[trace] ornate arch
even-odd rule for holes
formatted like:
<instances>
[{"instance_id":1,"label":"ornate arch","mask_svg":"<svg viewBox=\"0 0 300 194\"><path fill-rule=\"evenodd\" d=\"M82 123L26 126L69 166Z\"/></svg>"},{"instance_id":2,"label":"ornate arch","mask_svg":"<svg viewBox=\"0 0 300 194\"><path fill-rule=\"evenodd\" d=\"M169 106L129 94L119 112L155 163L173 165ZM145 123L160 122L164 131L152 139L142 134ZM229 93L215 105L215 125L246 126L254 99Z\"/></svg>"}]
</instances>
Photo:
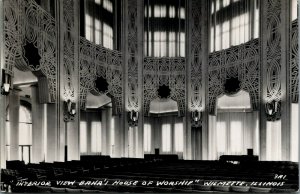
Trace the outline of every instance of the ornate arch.
<instances>
[{"instance_id":1,"label":"ornate arch","mask_svg":"<svg viewBox=\"0 0 300 194\"><path fill-rule=\"evenodd\" d=\"M144 109L145 115L149 114L150 103L153 99L158 98L157 90L159 86L165 85L170 87L171 91L170 99L177 101L178 105L179 115L182 116L185 114L185 103L186 79L185 72L186 74L185 64L186 66L185 58L180 57L176 58L171 58L165 57L161 58L147 57L144 60L143 82L144 84Z\"/></svg>"},{"instance_id":2,"label":"ornate arch","mask_svg":"<svg viewBox=\"0 0 300 194\"><path fill-rule=\"evenodd\" d=\"M37 76L39 80L46 80L46 86L50 95L50 99L46 98L41 100L44 102L55 102L56 98L57 82L56 78L57 74L57 35L55 19L32 0L10 0L8 1L4 1L4 14L5 20L4 24L5 44L5 65L4 69L11 75L13 75L13 67L15 67L22 71L32 71ZM31 47L31 54L26 53L29 49ZM30 55L34 54L34 56Z\"/></svg>"},{"instance_id":3,"label":"ornate arch","mask_svg":"<svg viewBox=\"0 0 300 194\"><path fill-rule=\"evenodd\" d=\"M80 37L80 52L79 56L80 66L80 103L81 109L85 109L86 97L88 92L95 90L95 81L98 77L102 77L107 81L108 85L108 89L107 91L111 96L115 105L114 114L121 114L123 109L123 94L122 55L119 51L111 50L95 44L89 41L84 38Z\"/></svg>"},{"instance_id":4,"label":"ornate arch","mask_svg":"<svg viewBox=\"0 0 300 194\"><path fill-rule=\"evenodd\" d=\"M259 42L257 38L244 44L237 46L232 47L228 49L216 52L209 55L208 80L209 99L208 106L210 114L215 114L216 102L217 97L225 94L224 83L225 85L226 80L233 77L238 79L241 83L240 89L242 89L249 92L251 98L252 108L256 111L259 107L260 78Z\"/></svg>"}]
</instances>

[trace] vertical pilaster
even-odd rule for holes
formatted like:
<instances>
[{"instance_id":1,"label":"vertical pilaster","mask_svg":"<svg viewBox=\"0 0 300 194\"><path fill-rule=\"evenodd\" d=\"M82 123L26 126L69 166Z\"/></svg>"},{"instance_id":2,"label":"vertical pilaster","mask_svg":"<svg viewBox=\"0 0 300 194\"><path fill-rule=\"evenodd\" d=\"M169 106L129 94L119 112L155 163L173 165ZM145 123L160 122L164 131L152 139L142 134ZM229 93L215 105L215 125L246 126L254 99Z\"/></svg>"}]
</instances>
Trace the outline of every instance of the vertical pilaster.
<instances>
[{"instance_id":1,"label":"vertical pilaster","mask_svg":"<svg viewBox=\"0 0 300 194\"><path fill-rule=\"evenodd\" d=\"M59 60L60 64L59 71L60 94L59 105L59 124L60 132L59 139L60 137L59 152L59 160L63 160L65 157L65 146L67 146L67 160L77 160L80 158L79 143L79 119L80 117L79 92L79 32L80 32L79 27L80 16L79 15L79 0L63 0L58 2L59 16L59 32L60 36L59 41ZM65 110L65 106L64 102L69 100L76 104L76 115L73 117L69 117L68 113ZM67 136L65 139L65 134Z\"/></svg>"},{"instance_id":2,"label":"vertical pilaster","mask_svg":"<svg viewBox=\"0 0 300 194\"><path fill-rule=\"evenodd\" d=\"M44 105L39 103L38 90L37 86L35 86L37 85L31 86L31 95L32 115L32 163L38 163L43 161L44 159L44 132Z\"/></svg>"},{"instance_id":3,"label":"vertical pilaster","mask_svg":"<svg viewBox=\"0 0 300 194\"><path fill-rule=\"evenodd\" d=\"M104 155L108 155L109 153L108 154L107 149L108 143L107 145L108 140L107 131L107 124L106 122L107 118L106 111L104 108L101 112L101 130L102 128L101 134L102 138L101 139L102 146L101 147L101 154Z\"/></svg>"},{"instance_id":4,"label":"vertical pilaster","mask_svg":"<svg viewBox=\"0 0 300 194\"><path fill-rule=\"evenodd\" d=\"M208 0L205 0L202 5L201 10L201 27L202 25L201 32L202 39L201 50L202 56L201 58L202 64L201 68L202 80L201 79L202 85L201 91L202 101L202 108L203 112L202 117L202 131L201 135L202 139L202 159L204 160L208 160L209 150L209 124L208 126L209 120L209 110L207 104L208 106L208 67L209 43L209 36L208 32L209 27L208 22L209 9Z\"/></svg>"},{"instance_id":5,"label":"vertical pilaster","mask_svg":"<svg viewBox=\"0 0 300 194\"><path fill-rule=\"evenodd\" d=\"M6 166L6 139L5 141L6 136L5 132L6 128L6 96L0 94L0 168L5 168ZM4 21L4 11L1 11L0 14L0 42L4 43L4 25L3 27ZM5 48L4 44L0 44L0 67L1 73L4 66L5 61L4 48ZM3 4L3 0L0 0L0 10L4 10ZM2 72L0 75L0 80L2 80Z\"/></svg>"},{"instance_id":6,"label":"vertical pilaster","mask_svg":"<svg viewBox=\"0 0 300 194\"><path fill-rule=\"evenodd\" d=\"M262 47L261 52L261 65L262 88L260 118L260 156L262 160L266 160L267 151L266 147L267 131L267 119L265 113L265 104L274 100L281 103L281 107L279 111L281 112L281 145L282 160L289 160L290 156L290 103L288 82L289 74L289 65L288 61L289 51L289 33L290 27L289 18L290 1L280 0L268 0L264 1L261 1L261 19L260 23L261 30L260 34Z\"/></svg>"},{"instance_id":7,"label":"vertical pilaster","mask_svg":"<svg viewBox=\"0 0 300 194\"><path fill-rule=\"evenodd\" d=\"M207 12L208 8L208 2L206 1L191 0L187 2L187 9L188 18L186 27L187 37L187 51L186 56L190 56L186 58L187 64L187 103L188 103L186 116L185 135L185 145L186 159L191 158L194 151L195 150L191 150L194 147L196 150L201 149L201 159L208 159L208 111L206 110L207 88L207 82L206 84L207 77L208 51L208 18L207 20L208 14ZM201 141L200 148L197 148L191 145L191 137L192 139L191 130L191 111L198 111L202 112L202 118Z\"/></svg>"},{"instance_id":8,"label":"vertical pilaster","mask_svg":"<svg viewBox=\"0 0 300 194\"><path fill-rule=\"evenodd\" d=\"M124 155L125 147L123 138L124 136L123 131L124 133L124 129L122 121L123 120L122 115L116 115L114 119L115 125L114 130L115 128L115 147L114 145L115 155L117 157L123 157Z\"/></svg>"},{"instance_id":9,"label":"vertical pilaster","mask_svg":"<svg viewBox=\"0 0 300 194\"><path fill-rule=\"evenodd\" d=\"M114 144L113 146L111 141L113 137L114 139L115 137L116 136L112 137L111 137L112 135L112 108L107 108L105 112L106 112L106 155L111 155L109 156L114 157Z\"/></svg>"},{"instance_id":10,"label":"vertical pilaster","mask_svg":"<svg viewBox=\"0 0 300 194\"><path fill-rule=\"evenodd\" d=\"M209 135L209 147L208 154L209 152L208 159L211 160L216 160L217 153L216 144L217 144L216 137L216 125L217 119L215 115L209 115L208 117L209 123L209 131L208 129Z\"/></svg>"},{"instance_id":11,"label":"vertical pilaster","mask_svg":"<svg viewBox=\"0 0 300 194\"><path fill-rule=\"evenodd\" d=\"M192 152L192 146L191 127L192 129L191 122L191 112L192 96L191 98L192 93L191 82L192 84L191 76L187 76L186 81L187 85L186 96L186 102L189 106L186 106L186 113L184 121L184 151L183 158L186 159L193 159ZM192 41L191 37L192 31L191 27L193 24L194 19L192 21L193 16L192 11L188 11L191 10L193 5L193 1L189 0L191 1L186 1L186 10L188 18L187 22L186 23L186 51L187 51L186 55L190 56L192 48ZM191 58L187 57L186 60L187 71L187 75L190 75L191 69ZM200 33L200 30L197 30L198 34ZM199 8L197 12L200 12Z\"/></svg>"},{"instance_id":12,"label":"vertical pilaster","mask_svg":"<svg viewBox=\"0 0 300 194\"><path fill-rule=\"evenodd\" d=\"M124 34L125 32L124 48L125 58L124 56L125 66L125 85L125 110L129 111L133 110L139 112L139 116L137 132L137 148L136 157L142 158L144 154L143 141L143 123L144 119L143 112L143 89L142 91L143 79L142 73L143 65L143 49L144 19L144 1L138 0L125 0L125 5L124 14L126 18L124 22L125 23ZM125 125L125 133L126 141L124 141L125 146L128 145L128 122ZM124 113L125 119L127 121L127 112ZM128 150L124 152L127 154Z\"/></svg>"},{"instance_id":13,"label":"vertical pilaster","mask_svg":"<svg viewBox=\"0 0 300 194\"><path fill-rule=\"evenodd\" d=\"M18 89L14 89L10 92L9 97L9 112L10 132L10 159L13 160L19 160L19 118L20 100L20 96L19 94L20 90Z\"/></svg>"},{"instance_id":14,"label":"vertical pilaster","mask_svg":"<svg viewBox=\"0 0 300 194\"><path fill-rule=\"evenodd\" d=\"M57 130L58 117L57 116L57 105L55 104L47 104L47 113L46 111L47 117L47 135L46 154L45 161L47 162L51 162L56 161L58 160L58 156L59 150L58 151L59 139L59 130Z\"/></svg>"},{"instance_id":15,"label":"vertical pilaster","mask_svg":"<svg viewBox=\"0 0 300 194\"><path fill-rule=\"evenodd\" d=\"M290 149L291 143L290 144L291 135L290 137L291 131L291 103L289 82L290 74L290 61L289 57L290 49L290 38L291 24L290 15L291 9L290 7L291 1L281 0L281 18L282 22L280 32L282 34L281 47L282 48L281 53L281 70L280 74L281 80L281 99L282 103L281 112L282 117L281 118L281 156L283 161L290 161Z\"/></svg>"},{"instance_id":16,"label":"vertical pilaster","mask_svg":"<svg viewBox=\"0 0 300 194\"><path fill-rule=\"evenodd\" d=\"M93 118L89 112L87 112L86 121L87 129L86 127L87 132L86 130L87 146L87 154L90 154L91 152L91 139L92 123Z\"/></svg>"}]
</instances>

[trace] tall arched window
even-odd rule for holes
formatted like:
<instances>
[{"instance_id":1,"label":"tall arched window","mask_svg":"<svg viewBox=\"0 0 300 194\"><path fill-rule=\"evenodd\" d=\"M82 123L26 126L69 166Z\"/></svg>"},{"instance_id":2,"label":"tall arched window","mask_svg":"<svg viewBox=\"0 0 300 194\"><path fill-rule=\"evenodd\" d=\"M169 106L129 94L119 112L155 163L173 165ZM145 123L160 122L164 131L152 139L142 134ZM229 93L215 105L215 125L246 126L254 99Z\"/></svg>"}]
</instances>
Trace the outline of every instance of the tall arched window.
<instances>
[{"instance_id":1,"label":"tall arched window","mask_svg":"<svg viewBox=\"0 0 300 194\"><path fill-rule=\"evenodd\" d=\"M144 27L145 55L155 57L185 57L185 0L145 0L145 6Z\"/></svg>"}]
</instances>

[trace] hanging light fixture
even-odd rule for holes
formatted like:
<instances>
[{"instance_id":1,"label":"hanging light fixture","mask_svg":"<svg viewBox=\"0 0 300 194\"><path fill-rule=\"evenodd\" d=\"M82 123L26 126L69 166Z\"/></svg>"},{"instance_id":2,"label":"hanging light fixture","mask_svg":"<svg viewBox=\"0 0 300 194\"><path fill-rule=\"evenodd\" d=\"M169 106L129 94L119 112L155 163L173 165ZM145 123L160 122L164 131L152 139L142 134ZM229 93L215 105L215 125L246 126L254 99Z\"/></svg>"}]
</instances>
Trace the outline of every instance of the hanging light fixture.
<instances>
[{"instance_id":1,"label":"hanging light fixture","mask_svg":"<svg viewBox=\"0 0 300 194\"><path fill-rule=\"evenodd\" d=\"M1 93L4 95L8 95L10 91L11 87L11 75L7 73L6 72L3 68L2 73L2 80Z\"/></svg>"},{"instance_id":2,"label":"hanging light fixture","mask_svg":"<svg viewBox=\"0 0 300 194\"><path fill-rule=\"evenodd\" d=\"M192 127L196 127L197 128L201 127L202 123L202 112L198 110L195 110L191 112L191 123Z\"/></svg>"},{"instance_id":3,"label":"hanging light fixture","mask_svg":"<svg viewBox=\"0 0 300 194\"><path fill-rule=\"evenodd\" d=\"M265 106L266 114L269 116L275 115L278 111L279 107L279 102L274 100L270 102L267 102Z\"/></svg>"},{"instance_id":4,"label":"hanging light fixture","mask_svg":"<svg viewBox=\"0 0 300 194\"><path fill-rule=\"evenodd\" d=\"M191 113L192 114L192 118L194 122L197 122L201 120L202 114L200 111L196 110Z\"/></svg>"},{"instance_id":5,"label":"hanging light fixture","mask_svg":"<svg viewBox=\"0 0 300 194\"><path fill-rule=\"evenodd\" d=\"M134 122L138 121L138 119L139 113L136 111L132 110L129 112L129 116L130 120Z\"/></svg>"},{"instance_id":6,"label":"hanging light fixture","mask_svg":"<svg viewBox=\"0 0 300 194\"><path fill-rule=\"evenodd\" d=\"M69 100L65 102L66 109L67 113L71 116L75 116L76 114L76 103L71 101L70 98Z\"/></svg>"},{"instance_id":7,"label":"hanging light fixture","mask_svg":"<svg viewBox=\"0 0 300 194\"><path fill-rule=\"evenodd\" d=\"M267 102L265 105L265 112L267 116L267 120L270 121L274 121L279 120L281 115L280 111L280 107L281 105L280 101L272 100L271 102Z\"/></svg>"},{"instance_id":8,"label":"hanging light fixture","mask_svg":"<svg viewBox=\"0 0 300 194\"><path fill-rule=\"evenodd\" d=\"M135 111L136 110L132 110L128 112L128 119L130 126L137 126L138 121L139 117L139 112Z\"/></svg>"}]
</instances>

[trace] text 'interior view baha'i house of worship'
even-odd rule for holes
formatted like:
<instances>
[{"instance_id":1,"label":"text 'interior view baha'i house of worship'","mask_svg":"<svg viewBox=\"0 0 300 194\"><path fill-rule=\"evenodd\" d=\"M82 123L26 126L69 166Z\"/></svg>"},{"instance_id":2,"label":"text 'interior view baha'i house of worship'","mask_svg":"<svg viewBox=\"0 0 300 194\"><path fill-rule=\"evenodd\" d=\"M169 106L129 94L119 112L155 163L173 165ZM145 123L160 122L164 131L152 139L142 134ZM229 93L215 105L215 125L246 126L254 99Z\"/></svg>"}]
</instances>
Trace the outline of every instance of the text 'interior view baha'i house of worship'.
<instances>
[{"instance_id":1,"label":"text 'interior view baha'i house of worship'","mask_svg":"<svg viewBox=\"0 0 300 194\"><path fill-rule=\"evenodd\" d=\"M297 0L0 0L0 87L0 163L1 171L0 188L1 192L39 193L43 192L100 193L109 192L152 193L237 192L276 193L296 192L299 187L298 165L299 159L299 92L298 9Z\"/></svg>"}]
</instances>

